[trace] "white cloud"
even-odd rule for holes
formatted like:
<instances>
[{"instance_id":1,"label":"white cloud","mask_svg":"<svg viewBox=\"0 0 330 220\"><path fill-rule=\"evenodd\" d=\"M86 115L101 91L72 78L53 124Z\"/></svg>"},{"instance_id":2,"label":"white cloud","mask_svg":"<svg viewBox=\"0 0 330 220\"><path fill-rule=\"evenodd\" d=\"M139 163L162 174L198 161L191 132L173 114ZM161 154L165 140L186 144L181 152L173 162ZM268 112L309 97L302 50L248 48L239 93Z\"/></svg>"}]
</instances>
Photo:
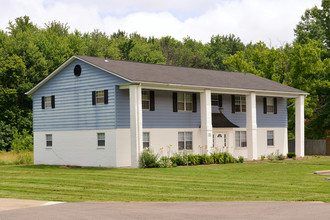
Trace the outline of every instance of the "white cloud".
<instances>
[{"instance_id":1,"label":"white cloud","mask_svg":"<svg viewBox=\"0 0 330 220\"><path fill-rule=\"evenodd\" d=\"M6 29L9 20L13 21L18 16L29 15L32 21L42 27L48 22L54 20L69 24L72 30L77 29L82 32L89 32L95 29L111 34L119 29L123 30L129 33L136 32L144 36L152 36L159 37L170 35L180 40L184 37L189 36L194 39L204 42L209 42L211 35L223 35L232 33L241 38L244 43L263 41L274 46L278 46L285 42L291 42L295 36L293 30L306 9L315 5L320 6L321 0L206 0L202 1L196 0L170 0L166 1L144 0L115 0L109 1L103 0L83 1L73 0L69 1L63 0L58 1L52 0L0 0L1 5L0 12L0 29Z\"/></svg>"}]
</instances>

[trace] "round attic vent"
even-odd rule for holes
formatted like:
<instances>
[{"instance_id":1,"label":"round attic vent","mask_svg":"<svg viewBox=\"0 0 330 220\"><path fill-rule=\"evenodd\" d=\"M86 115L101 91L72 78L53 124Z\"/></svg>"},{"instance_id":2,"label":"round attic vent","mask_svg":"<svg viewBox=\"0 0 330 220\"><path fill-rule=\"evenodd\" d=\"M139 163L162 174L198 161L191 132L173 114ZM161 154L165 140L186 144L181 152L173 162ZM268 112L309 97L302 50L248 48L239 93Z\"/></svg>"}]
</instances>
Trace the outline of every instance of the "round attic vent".
<instances>
[{"instance_id":1,"label":"round attic vent","mask_svg":"<svg viewBox=\"0 0 330 220\"><path fill-rule=\"evenodd\" d=\"M78 77L81 75L81 66L80 65L76 65L74 68L74 74L77 78Z\"/></svg>"}]
</instances>

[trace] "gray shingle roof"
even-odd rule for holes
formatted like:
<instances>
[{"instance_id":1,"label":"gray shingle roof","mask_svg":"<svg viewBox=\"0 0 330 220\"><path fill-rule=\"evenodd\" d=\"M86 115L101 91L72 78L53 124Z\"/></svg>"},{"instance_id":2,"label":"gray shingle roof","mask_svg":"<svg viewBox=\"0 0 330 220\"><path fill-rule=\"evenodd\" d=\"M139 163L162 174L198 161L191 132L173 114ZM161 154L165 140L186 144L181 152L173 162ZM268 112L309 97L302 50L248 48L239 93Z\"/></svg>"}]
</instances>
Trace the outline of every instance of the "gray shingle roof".
<instances>
[{"instance_id":1,"label":"gray shingle roof","mask_svg":"<svg viewBox=\"0 0 330 220\"><path fill-rule=\"evenodd\" d=\"M184 67L180 67L156 64L151 64L117 60L109 60L106 63L104 58L81 56L74 56L80 59L88 62L108 71L116 74L133 82L146 82L155 83L172 84L187 85L207 87L213 87L252 90L272 91L306 94L306 92L281 84L271 80L248 73L231 72L212 70Z\"/></svg>"}]
</instances>

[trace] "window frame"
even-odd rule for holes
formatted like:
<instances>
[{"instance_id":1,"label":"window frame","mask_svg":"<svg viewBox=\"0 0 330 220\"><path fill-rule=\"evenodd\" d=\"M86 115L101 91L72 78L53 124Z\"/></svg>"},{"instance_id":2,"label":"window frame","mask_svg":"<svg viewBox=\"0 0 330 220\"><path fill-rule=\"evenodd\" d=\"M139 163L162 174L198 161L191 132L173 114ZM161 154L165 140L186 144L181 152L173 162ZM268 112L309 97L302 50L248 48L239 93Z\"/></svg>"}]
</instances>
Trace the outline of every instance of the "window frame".
<instances>
[{"instance_id":1,"label":"window frame","mask_svg":"<svg viewBox=\"0 0 330 220\"><path fill-rule=\"evenodd\" d=\"M266 97L266 114L274 114L275 112L275 102L273 97Z\"/></svg>"},{"instance_id":2,"label":"window frame","mask_svg":"<svg viewBox=\"0 0 330 220\"><path fill-rule=\"evenodd\" d=\"M149 149L150 147L150 132L143 132L143 149ZM148 135L148 139L146 142L145 139L145 135Z\"/></svg>"},{"instance_id":3,"label":"window frame","mask_svg":"<svg viewBox=\"0 0 330 220\"><path fill-rule=\"evenodd\" d=\"M189 150L193 150L193 132L191 131L181 131L179 132L178 133L178 151ZM180 134L183 134L183 140L180 140ZM189 136L189 140L187 140L188 138ZM188 142L189 142L191 143L187 143ZM189 146L187 145L189 144ZM189 147L189 149L187 148ZM187 135L188 134L190 135ZM183 147L180 147L181 146Z\"/></svg>"},{"instance_id":4,"label":"window frame","mask_svg":"<svg viewBox=\"0 0 330 220\"><path fill-rule=\"evenodd\" d=\"M142 98L141 96L142 102L142 110L145 110L150 111L150 105L151 107L150 98L150 90L142 90L142 95L141 93ZM147 103L148 103L148 108L144 108L144 102ZM147 98L146 98L143 96L147 96ZM144 94L145 93L147 94Z\"/></svg>"},{"instance_id":5,"label":"window frame","mask_svg":"<svg viewBox=\"0 0 330 220\"><path fill-rule=\"evenodd\" d=\"M45 96L44 99L44 105L45 109L49 109L52 108L52 96Z\"/></svg>"},{"instance_id":6,"label":"window frame","mask_svg":"<svg viewBox=\"0 0 330 220\"><path fill-rule=\"evenodd\" d=\"M234 102L235 113L238 112L246 112L246 96L240 95L235 95L235 101L234 99L235 104Z\"/></svg>"},{"instance_id":7,"label":"window frame","mask_svg":"<svg viewBox=\"0 0 330 220\"><path fill-rule=\"evenodd\" d=\"M183 92L178 92L177 95L177 108L178 112L193 112L193 93ZM182 107L183 105L183 109L180 109L180 104L179 104L180 102ZM191 107L188 110L188 103ZM180 100L180 96L182 97L182 101ZM190 96L190 100L188 100L188 96Z\"/></svg>"},{"instance_id":8,"label":"window frame","mask_svg":"<svg viewBox=\"0 0 330 220\"><path fill-rule=\"evenodd\" d=\"M97 135L97 147L100 148L104 148L105 146L105 132L98 132ZM103 135L103 139L99 137L102 137Z\"/></svg>"},{"instance_id":9,"label":"window frame","mask_svg":"<svg viewBox=\"0 0 330 220\"><path fill-rule=\"evenodd\" d=\"M275 137L274 139L275 134L274 130L267 130L267 137L266 135L267 141L267 145L268 147L272 147L275 146L275 140L274 142ZM269 138L269 133L271 133L271 138ZM271 140L271 144L270 142Z\"/></svg>"},{"instance_id":10,"label":"window frame","mask_svg":"<svg viewBox=\"0 0 330 220\"><path fill-rule=\"evenodd\" d=\"M97 90L99 91L95 91L95 103L96 105L101 104L105 104L104 101L104 90Z\"/></svg>"},{"instance_id":11,"label":"window frame","mask_svg":"<svg viewBox=\"0 0 330 220\"><path fill-rule=\"evenodd\" d=\"M235 147L240 147L238 148L247 147L247 135L246 131L235 131ZM242 135L243 134L245 135Z\"/></svg>"},{"instance_id":12,"label":"window frame","mask_svg":"<svg viewBox=\"0 0 330 220\"><path fill-rule=\"evenodd\" d=\"M49 148L53 147L53 141L52 134L47 134L45 135L46 139L46 147ZM49 139L50 136L50 141Z\"/></svg>"},{"instance_id":13,"label":"window frame","mask_svg":"<svg viewBox=\"0 0 330 220\"><path fill-rule=\"evenodd\" d=\"M211 106L219 106L219 94L213 93L215 94L211 94Z\"/></svg>"}]
</instances>

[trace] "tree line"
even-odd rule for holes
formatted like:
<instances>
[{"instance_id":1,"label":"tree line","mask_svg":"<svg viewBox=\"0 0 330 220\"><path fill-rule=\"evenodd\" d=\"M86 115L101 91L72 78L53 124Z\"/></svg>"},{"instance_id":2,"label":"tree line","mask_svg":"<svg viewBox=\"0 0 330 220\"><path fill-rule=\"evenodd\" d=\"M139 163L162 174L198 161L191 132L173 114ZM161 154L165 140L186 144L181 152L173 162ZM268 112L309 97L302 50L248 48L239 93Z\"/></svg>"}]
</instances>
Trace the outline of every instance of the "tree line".
<instances>
[{"instance_id":1,"label":"tree line","mask_svg":"<svg viewBox=\"0 0 330 220\"><path fill-rule=\"evenodd\" d=\"M9 22L7 30L0 30L0 150L9 150L17 145L32 145L32 97L24 94L73 55L82 55L151 63L228 71L249 72L310 93L305 101L306 138L325 138L330 125L329 110L330 78L330 23L329 18L330 0L323 0L321 8L315 7L306 10L301 19L294 30L295 38L292 43L287 43L278 48L269 47L263 42L245 44L233 34L212 36L209 42L203 43L187 37L180 41L168 36L160 38L150 37L144 37L137 33L129 34L120 30L110 35L98 30L87 33L82 33L77 30L69 32L69 25L52 20L43 27L39 27L32 22L28 16L19 17ZM293 100L289 99L288 104L288 120L289 138L294 138L294 109Z\"/></svg>"}]
</instances>

